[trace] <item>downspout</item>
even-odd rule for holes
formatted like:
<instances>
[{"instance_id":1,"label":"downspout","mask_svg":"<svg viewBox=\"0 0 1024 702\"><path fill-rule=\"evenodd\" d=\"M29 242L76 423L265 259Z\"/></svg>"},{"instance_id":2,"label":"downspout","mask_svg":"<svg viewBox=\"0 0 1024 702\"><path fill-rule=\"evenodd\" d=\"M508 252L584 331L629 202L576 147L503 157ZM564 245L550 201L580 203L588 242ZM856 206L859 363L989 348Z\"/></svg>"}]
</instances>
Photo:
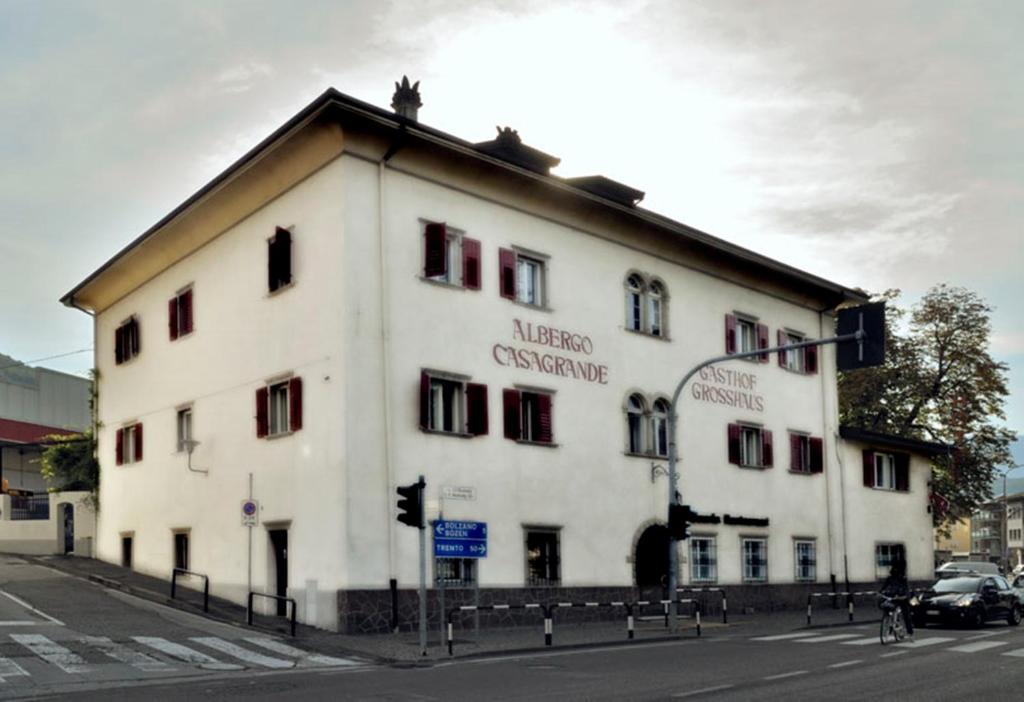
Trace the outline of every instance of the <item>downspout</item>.
<instances>
[{"instance_id":1,"label":"downspout","mask_svg":"<svg viewBox=\"0 0 1024 702\"><path fill-rule=\"evenodd\" d=\"M407 129L403 123L396 138L378 163L378 251L380 288L379 297L381 307L380 320L380 330L382 349L382 395L384 462L384 514L387 527L389 589L394 593L397 587L396 536L393 517L393 490L396 485L392 453L392 415L390 407L390 320L384 220L385 212L385 173L387 164L404 144ZM392 628L397 627L397 611L392 611Z\"/></svg>"},{"instance_id":2,"label":"downspout","mask_svg":"<svg viewBox=\"0 0 1024 702\"><path fill-rule=\"evenodd\" d=\"M92 434L95 448L93 458L98 462L98 427L99 423L98 416L99 412L98 403L98 384L100 379L98 368L97 317L96 313L83 307L71 296L64 302L65 306L75 308L91 317L93 329L93 358L91 378L92 387L90 391L91 403L92 405L90 415ZM94 504L96 520L94 539L89 556L93 558L98 558L99 539L101 532L100 524L102 517L99 482L102 478L102 466L97 484Z\"/></svg>"}]
</instances>

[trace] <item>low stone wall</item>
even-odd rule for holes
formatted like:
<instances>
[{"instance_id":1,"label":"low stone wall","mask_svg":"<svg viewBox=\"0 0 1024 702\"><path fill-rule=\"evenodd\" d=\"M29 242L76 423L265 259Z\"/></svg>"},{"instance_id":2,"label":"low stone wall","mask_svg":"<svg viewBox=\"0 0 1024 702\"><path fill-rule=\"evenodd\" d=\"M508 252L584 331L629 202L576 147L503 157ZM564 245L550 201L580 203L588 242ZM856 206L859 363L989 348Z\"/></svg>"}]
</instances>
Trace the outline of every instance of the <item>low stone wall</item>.
<instances>
[{"instance_id":1,"label":"low stone wall","mask_svg":"<svg viewBox=\"0 0 1024 702\"><path fill-rule=\"evenodd\" d=\"M559 602L597 602L659 600L664 598L663 590L628 587L539 587L535 588L481 588L478 592L471 588L449 588L444 591L444 611L442 611L440 590L430 588L427 594L429 627L437 629L450 609L464 605L475 605L540 603L546 605ZM734 615L749 612L757 613L806 609L808 594L832 591L828 583L810 584L719 585L728 597L728 611ZM390 590L342 590L338 592L338 631L345 633L383 633L391 630L392 610ZM541 624L543 613L536 610L511 609L479 612L480 627L497 627ZM576 608L556 609L555 618L563 623L625 619L625 609L620 607ZM413 631L418 625L418 590L401 588L397 593L398 607L398 628L403 631ZM721 615L721 595L716 592L686 592L679 597L699 600L705 616L716 617ZM454 620L456 629L475 625L474 612L456 613ZM876 591L879 583L851 583L851 591ZM818 607L833 607L831 598L822 598ZM656 606L644 610L646 614L656 614L661 610ZM846 608L845 598L839 598L838 607ZM867 601L858 599L857 608L867 605Z\"/></svg>"}]
</instances>

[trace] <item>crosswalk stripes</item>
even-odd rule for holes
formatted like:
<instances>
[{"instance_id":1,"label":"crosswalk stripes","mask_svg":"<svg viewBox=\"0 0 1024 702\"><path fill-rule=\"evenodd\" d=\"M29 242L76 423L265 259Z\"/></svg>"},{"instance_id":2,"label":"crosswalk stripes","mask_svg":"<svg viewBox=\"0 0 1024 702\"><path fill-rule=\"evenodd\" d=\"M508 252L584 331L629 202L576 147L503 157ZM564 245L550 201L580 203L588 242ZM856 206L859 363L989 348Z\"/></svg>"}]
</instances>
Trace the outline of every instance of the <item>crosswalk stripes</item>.
<instances>
[{"instance_id":1,"label":"crosswalk stripes","mask_svg":"<svg viewBox=\"0 0 1024 702\"><path fill-rule=\"evenodd\" d=\"M926 637L924 638L918 638L913 641L909 641L902 643L895 644L895 646L902 648L914 649L932 646L957 640L956 638L948 637Z\"/></svg>"},{"instance_id":2,"label":"crosswalk stripes","mask_svg":"<svg viewBox=\"0 0 1024 702\"><path fill-rule=\"evenodd\" d=\"M317 666L346 666L359 665L357 661L306 652L280 641L264 637L251 637L244 640L248 643L262 647L282 655L298 658L298 667Z\"/></svg>"},{"instance_id":3,"label":"crosswalk stripes","mask_svg":"<svg viewBox=\"0 0 1024 702\"><path fill-rule=\"evenodd\" d=\"M840 642L844 645L859 646L863 646L875 644L876 645L880 643L880 637L876 635L867 637L844 641Z\"/></svg>"},{"instance_id":4,"label":"crosswalk stripes","mask_svg":"<svg viewBox=\"0 0 1024 702\"><path fill-rule=\"evenodd\" d=\"M1003 652L1002 655L1006 656L1017 657L1024 657L1024 649L1019 649L1007 652Z\"/></svg>"},{"instance_id":5,"label":"crosswalk stripes","mask_svg":"<svg viewBox=\"0 0 1024 702\"><path fill-rule=\"evenodd\" d=\"M974 654L1010 645L1010 641L989 639L992 637L1012 633L1013 629L999 629L974 633L968 636L930 636L920 630L916 639L894 644L892 649L922 649L934 647L938 650L964 654ZM867 636L860 634L830 634L820 631L795 632L752 637L748 640L758 642L813 643L834 643L846 646L877 646L881 644L877 635ZM1024 658L1024 648L1014 650L997 652L1005 656ZM908 652L905 650L894 650L890 655L898 655Z\"/></svg>"},{"instance_id":6,"label":"crosswalk stripes","mask_svg":"<svg viewBox=\"0 0 1024 702\"><path fill-rule=\"evenodd\" d=\"M5 678L19 676L27 676L28 674L24 669L15 662L6 658L0 657L0 683L6 682Z\"/></svg>"},{"instance_id":7,"label":"crosswalk stripes","mask_svg":"<svg viewBox=\"0 0 1024 702\"><path fill-rule=\"evenodd\" d=\"M839 641L845 639L856 638L860 636L857 634L839 634L837 635L815 636L816 637L796 639L796 642L801 643L819 643L835 641Z\"/></svg>"},{"instance_id":8,"label":"crosswalk stripes","mask_svg":"<svg viewBox=\"0 0 1024 702\"><path fill-rule=\"evenodd\" d=\"M295 662L267 656L261 653L249 650L228 641L214 637L193 637L191 640L232 656L245 662L273 669L294 668Z\"/></svg>"},{"instance_id":9,"label":"crosswalk stripes","mask_svg":"<svg viewBox=\"0 0 1024 702\"><path fill-rule=\"evenodd\" d=\"M43 635L31 634L11 634L11 638L40 658L68 673L76 674L88 672L89 668L81 657L64 647L52 641Z\"/></svg>"},{"instance_id":10,"label":"crosswalk stripes","mask_svg":"<svg viewBox=\"0 0 1024 702\"><path fill-rule=\"evenodd\" d=\"M113 641L107 637L88 636L81 639L86 643L102 652L111 658L130 665L139 670L146 672L161 672L175 669L168 664L131 648L124 644Z\"/></svg>"},{"instance_id":11,"label":"crosswalk stripes","mask_svg":"<svg viewBox=\"0 0 1024 702\"><path fill-rule=\"evenodd\" d=\"M135 636L134 640L155 650L187 663L197 665L204 669L225 671L243 669L239 665L222 662L212 657L181 644L175 643L159 637L151 637Z\"/></svg>"},{"instance_id":12,"label":"crosswalk stripes","mask_svg":"<svg viewBox=\"0 0 1024 702\"><path fill-rule=\"evenodd\" d=\"M801 633L793 633L776 635L757 637L750 639L754 641L780 641L784 640L802 638L815 635L813 633L803 632Z\"/></svg>"},{"instance_id":13,"label":"crosswalk stripes","mask_svg":"<svg viewBox=\"0 0 1024 702\"><path fill-rule=\"evenodd\" d=\"M1008 645L1008 641L977 641L953 647L945 650L967 653L973 653L997 647Z\"/></svg>"}]
</instances>

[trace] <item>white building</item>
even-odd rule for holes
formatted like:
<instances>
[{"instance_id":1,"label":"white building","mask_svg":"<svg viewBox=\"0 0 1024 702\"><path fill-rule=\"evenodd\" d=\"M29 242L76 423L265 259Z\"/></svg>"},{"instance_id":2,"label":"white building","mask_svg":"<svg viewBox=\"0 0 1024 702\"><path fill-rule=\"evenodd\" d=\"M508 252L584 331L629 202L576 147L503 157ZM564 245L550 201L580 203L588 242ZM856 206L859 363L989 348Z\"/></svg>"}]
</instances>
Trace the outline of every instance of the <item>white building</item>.
<instances>
[{"instance_id":1,"label":"white building","mask_svg":"<svg viewBox=\"0 0 1024 702\"><path fill-rule=\"evenodd\" d=\"M566 180L548 173L559 160L523 145L510 129L491 142L472 144L418 123L418 96L405 85L395 94L400 116L330 90L67 294L63 301L95 316L102 474L98 556L166 577L176 564L210 575L213 593L242 602L248 589L295 596L301 620L327 628L386 629L392 615L389 582L396 580L404 608L418 580L417 533L396 521L396 487L426 476L429 516L488 523L488 557L435 565L438 576L475 582L496 600L629 594L635 586L657 586L667 569L665 456L667 395L690 366L721 353L831 335L835 306L864 301L863 294L774 261L636 206L643 193L599 176ZM908 548L913 578L928 577L932 562L927 459L903 457L928 446L843 442L838 435L834 348L726 363L699 374L679 408L682 501L720 521L696 525L680 549L681 582L736 585L736 597L755 604L805 598L808 585L873 580L895 545ZM259 526L242 527L240 507L251 488L259 507ZM440 500L442 487L474 487L475 500ZM861 449L872 449L871 482L866 488Z\"/></svg>"}]
</instances>

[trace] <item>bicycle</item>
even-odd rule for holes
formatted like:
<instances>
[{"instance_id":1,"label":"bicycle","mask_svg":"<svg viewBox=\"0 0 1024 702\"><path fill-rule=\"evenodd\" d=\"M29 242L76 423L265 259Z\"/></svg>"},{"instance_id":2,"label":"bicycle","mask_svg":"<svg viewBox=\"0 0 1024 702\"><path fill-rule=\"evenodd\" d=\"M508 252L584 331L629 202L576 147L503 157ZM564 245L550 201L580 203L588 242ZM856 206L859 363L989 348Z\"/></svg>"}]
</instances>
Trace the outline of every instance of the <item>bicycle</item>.
<instances>
[{"instance_id":1,"label":"bicycle","mask_svg":"<svg viewBox=\"0 0 1024 702\"><path fill-rule=\"evenodd\" d=\"M902 642L908 635L907 628L902 608L896 598L882 596L882 600L879 605L883 612L880 628L880 641L882 645L892 642Z\"/></svg>"}]
</instances>

